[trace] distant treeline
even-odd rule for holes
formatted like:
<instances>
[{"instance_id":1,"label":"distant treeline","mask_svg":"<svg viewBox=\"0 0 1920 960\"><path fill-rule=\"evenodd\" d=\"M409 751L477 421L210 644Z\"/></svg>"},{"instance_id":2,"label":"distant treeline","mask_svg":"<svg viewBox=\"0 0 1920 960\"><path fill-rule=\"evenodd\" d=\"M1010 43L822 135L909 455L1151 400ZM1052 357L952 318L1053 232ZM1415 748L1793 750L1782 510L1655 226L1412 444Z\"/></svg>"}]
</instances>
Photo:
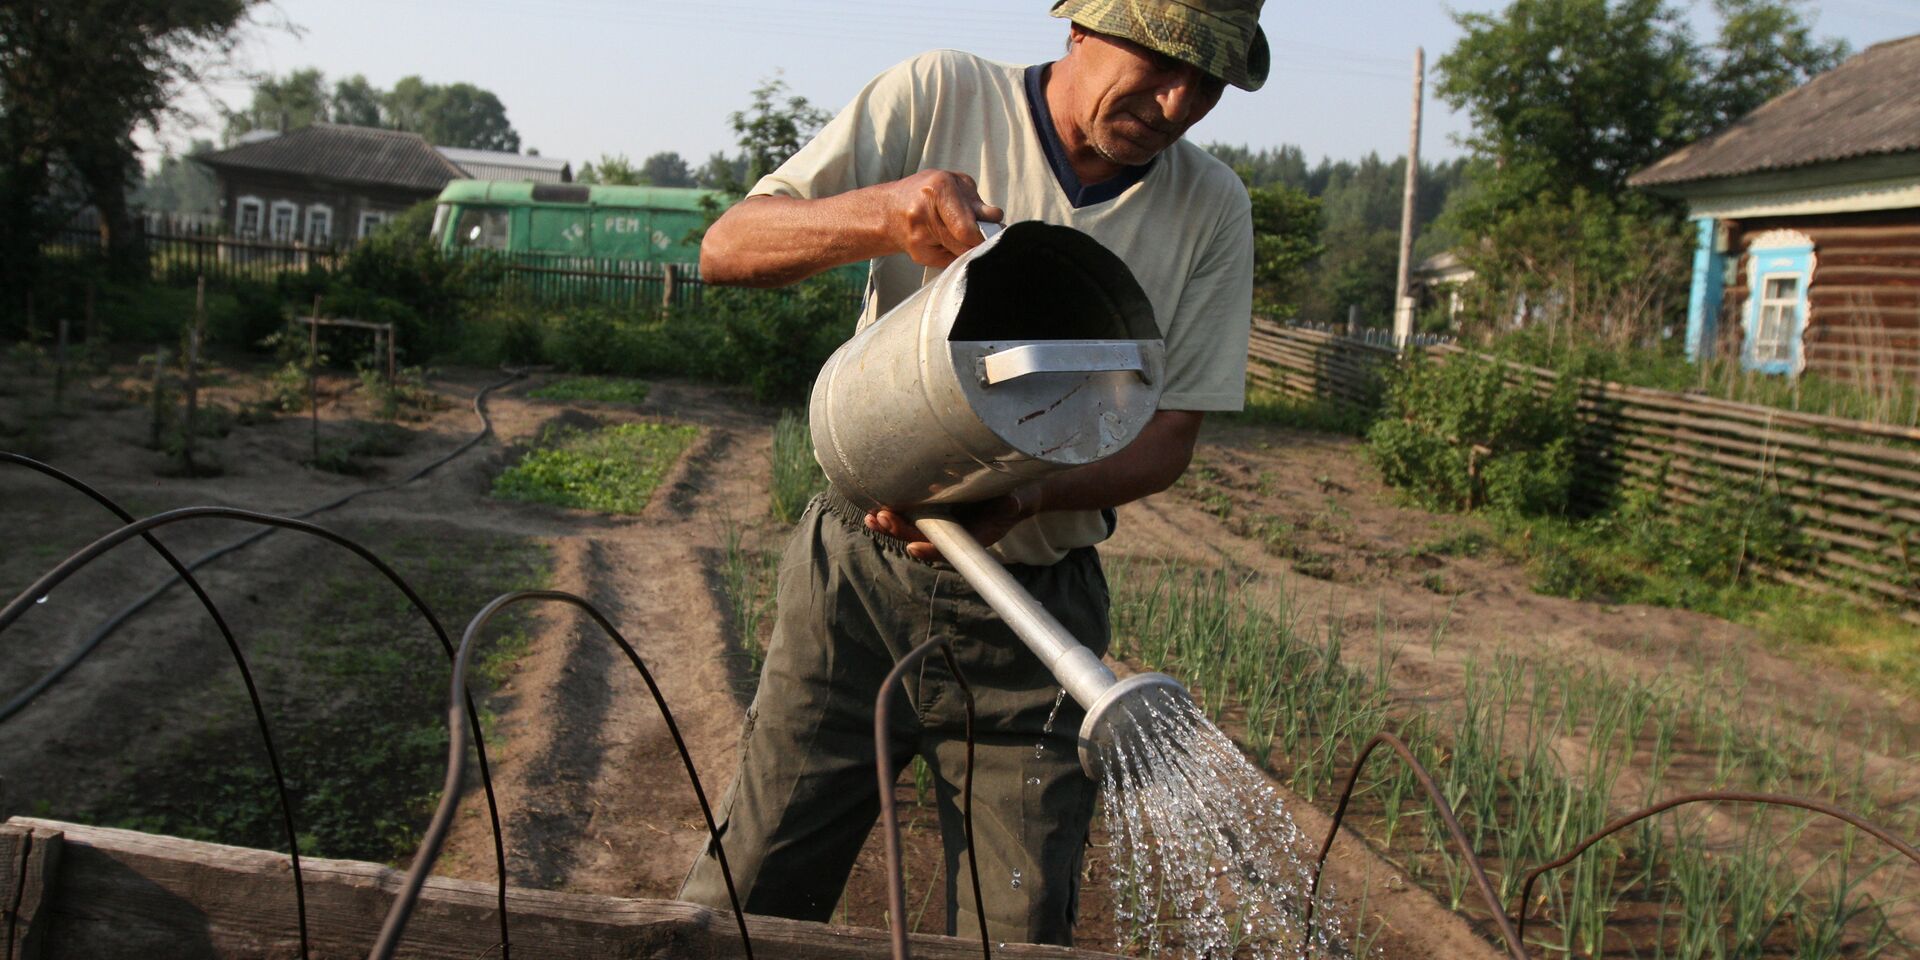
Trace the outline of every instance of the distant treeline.
<instances>
[{"instance_id":1,"label":"distant treeline","mask_svg":"<svg viewBox=\"0 0 1920 960\"><path fill-rule=\"evenodd\" d=\"M1344 320L1349 305L1358 305L1363 324L1382 327L1391 321L1406 164L1405 156L1384 160L1373 152L1356 161L1325 158L1310 166L1302 149L1291 145L1259 149L1212 142L1204 148L1236 170L1251 189L1285 187L1319 200L1321 256L1308 266L1306 280L1299 297L1298 316L1317 321ZM1468 160L1460 158L1421 166L1416 207L1416 261L1451 248L1455 238L1430 228L1456 190L1468 182Z\"/></svg>"}]
</instances>

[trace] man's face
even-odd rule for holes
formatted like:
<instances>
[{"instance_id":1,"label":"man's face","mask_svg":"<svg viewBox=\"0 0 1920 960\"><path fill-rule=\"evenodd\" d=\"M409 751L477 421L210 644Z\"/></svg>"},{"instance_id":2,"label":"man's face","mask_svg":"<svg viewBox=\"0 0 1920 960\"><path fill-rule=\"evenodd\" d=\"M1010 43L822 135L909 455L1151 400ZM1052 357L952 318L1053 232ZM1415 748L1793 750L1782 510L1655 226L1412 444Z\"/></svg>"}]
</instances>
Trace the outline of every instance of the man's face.
<instances>
[{"instance_id":1,"label":"man's face","mask_svg":"<svg viewBox=\"0 0 1920 960\"><path fill-rule=\"evenodd\" d=\"M1122 38L1092 32L1076 27L1074 31L1074 53L1083 82L1080 109L1075 117L1093 150L1108 161L1126 166L1142 165L1175 142L1216 105L1226 83L1201 71L1197 67Z\"/></svg>"}]
</instances>

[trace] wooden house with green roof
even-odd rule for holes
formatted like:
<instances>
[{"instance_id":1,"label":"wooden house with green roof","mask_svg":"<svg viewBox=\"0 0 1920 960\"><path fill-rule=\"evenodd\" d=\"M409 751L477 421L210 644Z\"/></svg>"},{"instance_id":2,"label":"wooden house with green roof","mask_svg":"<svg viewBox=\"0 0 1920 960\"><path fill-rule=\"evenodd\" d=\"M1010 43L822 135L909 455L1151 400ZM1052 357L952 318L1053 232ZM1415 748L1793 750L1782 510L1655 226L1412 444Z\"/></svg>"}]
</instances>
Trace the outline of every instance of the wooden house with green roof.
<instances>
[{"instance_id":1,"label":"wooden house with green roof","mask_svg":"<svg viewBox=\"0 0 1920 960\"><path fill-rule=\"evenodd\" d=\"M1876 45L1753 111L1723 130L1675 152L1630 178L1632 186L1685 200L1697 229L1687 340L1689 357L1738 356L1747 369L1793 375L1809 371L1844 379L1920 378L1920 34Z\"/></svg>"}]
</instances>

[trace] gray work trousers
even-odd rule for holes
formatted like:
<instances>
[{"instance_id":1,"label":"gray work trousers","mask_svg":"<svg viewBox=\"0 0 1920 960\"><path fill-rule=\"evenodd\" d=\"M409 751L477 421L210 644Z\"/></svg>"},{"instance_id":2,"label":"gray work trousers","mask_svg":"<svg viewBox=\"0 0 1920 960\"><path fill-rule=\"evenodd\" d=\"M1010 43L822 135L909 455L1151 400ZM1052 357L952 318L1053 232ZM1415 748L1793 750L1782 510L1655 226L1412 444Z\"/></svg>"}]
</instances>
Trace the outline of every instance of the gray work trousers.
<instances>
[{"instance_id":1,"label":"gray work trousers","mask_svg":"<svg viewBox=\"0 0 1920 960\"><path fill-rule=\"evenodd\" d=\"M947 871L946 933L971 936L977 929L967 858L978 856L989 935L995 940L1071 945L1081 868L1097 789L1077 762L1077 731L1085 712L1069 698L1054 713L1059 686L1039 661L951 566L913 561L899 542L865 529L862 510L831 491L813 500L792 536L779 567L776 621L757 693L742 731L741 764L724 802L718 826L738 892L748 913L827 921L878 814L873 707L880 685L899 658L931 636L946 636L975 699L974 850L966 850L958 804L965 766L965 698L938 651L906 674L905 690L893 692L888 747L894 769L904 771L914 755L924 756L934 774ZM1100 654L1108 645L1108 593L1096 553L1089 546L1048 567L1013 565L1008 570L1077 638ZM719 864L710 846L696 860L679 898L728 910Z\"/></svg>"}]
</instances>

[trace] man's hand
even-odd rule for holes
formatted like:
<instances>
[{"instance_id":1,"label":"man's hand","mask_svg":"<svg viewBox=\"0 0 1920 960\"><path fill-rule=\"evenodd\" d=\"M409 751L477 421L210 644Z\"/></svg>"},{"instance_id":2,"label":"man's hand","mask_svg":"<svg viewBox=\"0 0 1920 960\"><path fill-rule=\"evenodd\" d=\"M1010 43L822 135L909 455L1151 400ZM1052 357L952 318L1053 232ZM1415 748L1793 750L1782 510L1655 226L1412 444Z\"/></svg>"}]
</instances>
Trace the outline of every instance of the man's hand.
<instances>
[{"instance_id":1,"label":"man's hand","mask_svg":"<svg viewBox=\"0 0 1920 960\"><path fill-rule=\"evenodd\" d=\"M891 199L886 228L895 245L921 266L944 267L985 239L978 222L1000 222L1005 214L1000 208L987 204L980 196L974 179L966 173L928 169L887 185Z\"/></svg>"},{"instance_id":2,"label":"man's hand","mask_svg":"<svg viewBox=\"0 0 1920 960\"><path fill-rule=\"evenodd\" d=\"M989 547L1000 540L1018 523L1037 514L1040 509L1039 487L1035 486L1017 490L1010 494L977 503L955 506L952 517L964 526L983 547ZM905 541L908 554L921 561L934 562L943 559L940 551L930 543L906 515L884 507L867 514L865 522L868 529Z\"/></svg>"}]
</instances>

